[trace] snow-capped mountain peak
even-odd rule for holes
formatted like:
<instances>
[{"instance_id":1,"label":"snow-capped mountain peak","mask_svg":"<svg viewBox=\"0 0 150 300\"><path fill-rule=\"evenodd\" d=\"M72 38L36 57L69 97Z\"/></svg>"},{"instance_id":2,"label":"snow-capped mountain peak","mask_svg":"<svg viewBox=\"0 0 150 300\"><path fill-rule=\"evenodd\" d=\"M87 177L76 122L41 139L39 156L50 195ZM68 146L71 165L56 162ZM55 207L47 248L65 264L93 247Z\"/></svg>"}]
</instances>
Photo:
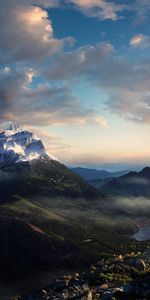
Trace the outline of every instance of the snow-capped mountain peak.
<instances>
[{"instance_id":1,"label":"snow-capped mountain peak","mask_svg":"<svg viewBox=\"0 0 150 300\"><path fill-rule=\"evenodd\" d=\"M34 159L42 159L47 158L51 160L57 160L56 158L48 153L42 141L34 133L27 130L23 127L21 125L19 122L14 122L10 124L9 128L5 130L0 133L0 165L1 167L15 162L16 163L24 161L28 161L28 162Z\"/></svg>"}]
</instances>

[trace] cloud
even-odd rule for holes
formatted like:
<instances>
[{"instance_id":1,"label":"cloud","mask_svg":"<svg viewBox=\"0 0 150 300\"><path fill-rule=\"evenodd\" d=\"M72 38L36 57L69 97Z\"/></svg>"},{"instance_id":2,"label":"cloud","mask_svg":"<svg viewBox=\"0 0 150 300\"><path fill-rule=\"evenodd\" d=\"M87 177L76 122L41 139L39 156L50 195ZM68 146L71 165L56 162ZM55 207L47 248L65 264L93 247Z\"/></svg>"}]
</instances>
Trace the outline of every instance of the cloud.
<instances>
[{"instance_id":1,"label":"cloud","mask_svg":"<svg viewBox=\"0 0 150 300\"><path fill-rule=\"evenodd\" d=\"M55 7L59 6L59 0L23 0L21 1L25 3L24 4L30 3L28 4L32 5L30 4L35 5L36 5L48 8Z\"/></svg>"},{"instance_id":2,"label":"cloud","mask_svg":"<svg viewBox=\"0 0 150 300\"><path fill-rule=\"evenodd\" d=\"M59 5L59 0L12 0L14 1L8 0L4 0L6 1L2 4L8 7L11 5L13 5L13 6L17 4L18 6L18 4L21 5L30 5L37 6L48 7L46 8L51 7L49 8L54 7L60 6Z\"/></svg>"},{"instance_id":3,"label":"cloud","mask_svg":"<svg viewBox=\"0 0 150 300\"><path fill-rule=\"evenodd\" d=\"M107 61L105 66L101 70L103 76L97 77L101 74L96 72L95 77L100 79L95 83L103 88L108 98L105 104L107 109L112 113L114 113L125 119L136 122L150 124L150 61L147 59L142 61L136 60L131 62L130 59L124 58L120 58L115 56L110 59L112 60ZM91 82L94 82L94 77Z\"/></svg>"},{"instance_id":4,"label":"cloud","mask_svg":"<svg viewBox=\"0 0 150 300\"><path fill-rule=\"evenodd\" d=\"M52 82L42 77L41 72L45 63L45 58L47 63L53 61L54 57L63 55L65 45L72 46L74 42L73 37L67 37L63 39L58 39L54 37L53 28L46 9L48 7L59 5L59 1L37 0L13 0L15 1L6 0L1 7L0 14L0 59L4 66L0 71L0 101L1 109L0 113L1 121L19 119L28 124L35 125L65 124L72 123L80 125L84 125L88 123L95 124L106 127L108 122L97 112L93 109L84 106L78 97L76 97L67 85L56 80ZM37 81L43 84L38 84L31 82L38 77ZM37 71L33 70L36 63ZM12 63L15 67L12 68Z\"/></svg>"},{"instance_id":5,"label":"cloud","mask_svg":"<svg viewBox=\"0 0 150 300\"><path fill-rule=\"evenodd\" d=\"M94 46L90 45L84 46L73 51L69 50L65 53L63 49L66 43L71 46L74 41L71 37L60 39L55 38L52 25L45 7L52 7L56 5L60 5L60 1L38 0L15 1L5 0L0 11L0 58L1 62L7 62L6 66L0 71L0 98L1 110L0 112L1 120L21 118L24 123L35 125L61 124L74 123L82 126L88 123L93 124L97 124L104 127L108 126L107 121L99 112L91 108L84 106L79 98L75 96L71 89L72 80L77 80L84 79L107 95L107 100L105 104L106 109L126 119L138 122L150 123L150 118L149 114L150 106L150 63L148 59L144 61L131 61L123 57L119 57L110 43L99 43ZM105 19L109 18L114 20L118 18L120 13L125 7L103 0L68 0L86 13ZM148 36L140 34L131 38L130 45L133 47L145 47L149 42ZM33 78L39 76L38 80L43 82L36 86L32 85ZM17 63L13 70L10 66L11 63ZM36 72L33 68L35 61L38 69ZM45 67L45 58L46 62L49 67L43 71Z\"/></svg>"},{"instance_id":6,"label":"cloud","mask_svg":"<svg viewBox=\"0 0 150 300\"><path fill-rule=\"evenodd\" d=\"M132 14L132 18L134 18L134 23L136 26L146 21L149 21L150 13L150 7L149 0L141 0L125 1L121 1L118 3L116 3L120 1L111 0L65 0L65 3L72 3L74 4L74 8L78 9L84 13L87 17L91 17L96 18L102 20L110 20L115 21L122 18L126 18L126 16L125 12L127 11L127 12Z\"/></svg>"},{"instance_id":7,"label":"cloud","mask_svg":"<svg viewBox=\"0 0 150 300\"><path fill-rule=\"evenodd\" d=\"M26 129L33 132L43 141L46 148L49 153L53 152L57 153L58 150L58 153L60 149L69 149L73 146L72 145L68 143L61 137L55 136L53 135L48 131L38 126L39 127L33 126L27 126L26 124ZM5 128L4 126L3 128Z\"/></svg>"},{"instance_id":8,"label":"cloud","mask_svg":"<svg viewBox=\"0 0 150 300\"><path fill-rule=\"evenodd\" d=\"M82 125L89 123L98 124L105 127L106 125L106 120L99 116L98 112L90 108L83 106L79 99L73 94L69 88L64 85L60 86L56 85L51 86L47 83L38 85L34 90L31 86L31 82L33 77L36 73L30 69L23 70L11 69L2 68L0 74L0 105L2 108L0 112L1 122L8 120L13 120L17 119L21 120L24 124L37 125L66 124L71 123Z\"/></svg>"},{"instance_id":9,"label":"cloud","mask_svg":"<svg viewBox=\"0 0 150 300\"><path fill-rule=\"evenodd\" d=\"M132 11L134 11L136 16L136 24L140 24L141 22L149 20L150 12L150 5L149 0L135 0L135 2L134 3L130 5Z\"/></svg>"},{"instance_id":10,"label":"cloud","mask_svg":"<svg viewBox=\"0 0 150 300\"><path fill-rule=\"evenodd\" d=\"M143 186L141 185L145 186L149 186L149 180L146 178L142 178L141 176L141 178L136 176L134 177L133 177L129 179L130 178L125 178L125 183L127 184L131 184L129 185L134 184L135 186L135 184L139 186Z\"/></svg>"},{"instance_id":11,"label":"cloud","mask_svg":"<svg viewBox=\"0 0 150 300\"><path fill-rule=\"evenodd\" d=\"M129 43L131 47L136 48L146 48L150 46L150 37L146 35L142 34L136 34L130 41L130 43Z\"/></svg>"},{"instance_id":12,"label":"cloud","mask_svg":"<svg viewBox=\"0 0 150 300\"><path fill-rule=\"evenodd\" d=\"M54 80L63 80L68 79L72 77L84 76L86 73L86 75L92 71L92 69L94 70L106 59L104 58L112 55L113 51L113 47L111 44L107 43L99 43L95 46L90 46L92 45L82 47L72 52L63 53L58 56L53 62L50 66L50 67L46 72L45 74L49 79Z\"/></svg>"},{"instance_id":13,"label":"cloud","mask_svg":"<svg viewBox=\"0 0 150 300\"><path fill-rule=\"evenodd\" d=\"M54 4L54 1L18 1L14 0L14 1L7 0L1 7L0 14L0 45L1 61L10 61L37 60L49 57L59 51L62 50L65 44L70 44L70 38L58 39L54 37L53 29L51 21L49 20L47 11L43 8L36 6L31 5L31 3L45 6Z\"/></svg>"},{"instance_id":14,"label":"cloud","mask_svg":"<svg viewBox=\"0 0 150 300\"><path fill-rule=\"evenodd\" d=\"M105 19L109 19L115 21L120 18L120 13L127 7L124 5L120 4L116 4L116 3L104 0L71 0L66 2L71 2L74 4L82 11L88 16L94 17L105 20Z\"/></svg>"},{"instance_id":15,"label":"cloud","mask_svg":"<svg viewBox=\"0 0 150 300\"><path fill-rule=\"evenodd\" d=\"M111 209L117 209L121 210L125 212L129 212L137 215L139 213L145 217L147 216L147 212L149 212L150 206L150 199L145 197L116 197L112 203L114 204L111 207Z\"/></svg>"},{"instance_id":16,"label":"cloud","mask_svg":"<svg viewBox=\"0 0 150 300\"><path fill-rule=\"evenodd\" d=\"M139 59L131 61L129 58L122 57L118 55L111 45L107 43L99 44L93 46L86 46L71 52L63 54L56 59L46 72L47 77L52 80L73 80L82 78L94 85L102 92L106 95L107 99L105 102L105 106L111 113L115 113L124 118L132 121L144 123L150 123L150 61L148 58L143 60Z\"/></svg>"}]
</instances>

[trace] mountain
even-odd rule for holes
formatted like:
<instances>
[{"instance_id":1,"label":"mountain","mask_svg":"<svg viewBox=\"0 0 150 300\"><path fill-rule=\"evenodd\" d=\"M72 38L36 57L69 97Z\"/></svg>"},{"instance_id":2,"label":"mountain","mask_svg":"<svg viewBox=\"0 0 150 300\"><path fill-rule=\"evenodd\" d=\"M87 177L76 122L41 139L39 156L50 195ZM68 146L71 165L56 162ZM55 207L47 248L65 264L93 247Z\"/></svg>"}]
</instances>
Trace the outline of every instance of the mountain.
<instances>
[{"instance_id":1,"label":"mountain","mask_svg":"<svg viewBox=\"0 0 150 300\"><path fill-rule=\"evenodd\" d=\"M101 169L103 169L109 172L115 173L113 172L119 172L123 170L133 171L137 171L137 172L144 168L148 164L144 163L145 164L139 163L123 162L113 162L115 163L110 163L98 164L98 168Z\"/></svg>"},{"instance_id":2,"label":"mountain","mask_svg":"<svg viewBox=\"0 0 150 300\"><path fill-rule=\"evenodd\" d=\"M150 195L150 167L146 167L139 172L130 172L127 174L118 178L114 178L103 186L102 190L108 193L119 195L128 196L140 196L149 197Z\"/></svg>"},{"instance_id":3,"label":"mountain","mask_svg":"<svg viewBox=\"0 0 150 300\"><path fill-rule=\"evenodd\" d=\"M117 223L114 219L115 211L112 215L111 208L108 210L107 199L103 195L47 152L41 140L31 132L21 127L19 124L14 123L7 129L0 133L0 162L0 246L0 285L1 287L5 280L7 292L9 282L14 286L13 280L17 279L17 288L16 294L17 296L21 278L30 291L30 275L36 283L35 276L42 272L42 279L41 283L44 288L44 278L54 276L58 272L62 274L64 271L70 273L83 269L104 255L108 256L116 253L120 248L127 252L133 245L133 241L127 237L127 234L132 234L136 227L136 222L131 218L129 219L128 211L124 213L124 217L117 217Z\"/></svg>"},{"instance_id":4,"label":"mountain","mask_svg":"<svg viewBox=\"0 0 150 300\"><path fill-rule=\"evenodd\" d=\"M132 171L136 171L138 172L148 165L148 163L144 163L136 162L138 163L125 162L103 163L103 164L99 162L87 162L84 164L84 168L91 169L104 170L111 173L122 172L122 170L128 170L128 172ZM74 166L71 167L74 168Z\"/></svg>"},{"instance_id":5,"label":"mountain","mask_svg":"<svg viewBox=\"0 0 150 300\"><path fill-rule=\"evenodd\" d=\"M116 177L118 177L127 173L129 172L127 171L114 172L114 173L106 171L107 170L102 170L92 169L80 167L75 167L77 168L72 168L73 172L74 172L82 177L83 179L92 183L93 180L109 178Z\"/></svg>"},{"instance_id":6,"label":"mountain","mask_svg":"<svg viewBox=\"0 0 150 300\"><path fill-rule=\"evenodd\" d=\"M93 250L91 246L84 245L83 240L88 238L91 233L97 236L95 227L89 224L86 214L82 219L81 214L82 208L86 211L95 206L94 202L101 199L99 192L87 183L79 176L75 174L69 169L46 151L42 141L31 132L23 128L17 123L12 123L8 129L0 132L0 242L1 246L0 253L0 280L12 280L12 278L28 275L38 271L49 272L56 268L60 269L67 266L71 268L75 265L80 265L80 261L88 262L87 257L94 257L97 250Z\"/></svg>"},{"instance_id":7,"label":"mountain","mask_svg":"<svg viewBox=\"0 0 150 300\"><path fill-rule=\"evenodd\" d=\"M8 129L1 132L0 135L0 168L3 169L9 169L10 166L15 163L18 164L22 162L29 162L33 160L34 159L43 158L47 158L52 161L56 161L56 158L51 155L48 154L42 142L34 133L30 132L22 127L18 122L13 122Z\"/></svg>"},{"instance_id":8,"label":"mountain","mask_svg":"<svg viewBox=\"0 0 150 300\"><path fill-rule=\"evenodd\" d=\"M42 141L33 133L21 127L19 123L12 123L8 129L1 132L0 135L0 184L1 196L16 194L23 195L31 194L38 195L55 195L57 196L62 195L72 197L77 197L81 196L89 198L95 198L97 195L97 191L70 170L52 155L48 153Z\"/></svg>"},{"instance_id":9,"label":"mountain","mask_svg":"<svg viewBox=\"0 0 150 300\"><path fill-rule=\"evenodd\" d=\"M108 178L94 179L88 182L91 184L91 185L98 189L100 189L113 179L115 177L106 177Z\"/></svg>"}]
</instances>

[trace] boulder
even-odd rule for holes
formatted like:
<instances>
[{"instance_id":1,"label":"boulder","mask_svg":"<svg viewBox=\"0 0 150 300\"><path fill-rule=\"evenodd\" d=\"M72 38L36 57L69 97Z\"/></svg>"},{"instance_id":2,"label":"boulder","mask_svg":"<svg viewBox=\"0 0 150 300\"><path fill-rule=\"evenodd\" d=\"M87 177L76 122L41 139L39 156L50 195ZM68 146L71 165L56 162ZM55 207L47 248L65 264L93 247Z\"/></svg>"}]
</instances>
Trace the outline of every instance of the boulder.
<instances>
[{"instance_id":1,"label":"boulder","mask_svg":"<svg viewBox=\"0 0 150 300\"><path fill-rule=\"evenodd\" d=\"M125 259L125 262L126 264L135 268L140 272L142 272L146 270L146 265L143 259L137 258L139 259Z\"/></svg>"}]
</instances>

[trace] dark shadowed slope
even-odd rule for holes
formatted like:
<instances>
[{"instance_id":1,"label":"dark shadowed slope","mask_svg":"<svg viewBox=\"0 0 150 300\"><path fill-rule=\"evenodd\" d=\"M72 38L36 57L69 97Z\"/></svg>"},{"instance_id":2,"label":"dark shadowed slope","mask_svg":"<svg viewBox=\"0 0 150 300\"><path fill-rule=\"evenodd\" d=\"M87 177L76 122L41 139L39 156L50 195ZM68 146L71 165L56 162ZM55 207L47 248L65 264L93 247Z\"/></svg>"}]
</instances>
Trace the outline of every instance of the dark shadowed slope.
<instances>
[{"instance_id":1,"label":"dark shadowed slope","mask_svg":"<svg viewBox=\"0 0 150 300\"><path fill-rule=\"evenodd\" d=\"M147 167L142 170L143 171L137 172L131 172L125 175L118 178L115 178L110 181L104 185L102 190L108 193L117 194L115 195L134 196L140 196L149 197L150 195L150 167Z\"/></svg>"}]
</instances>

